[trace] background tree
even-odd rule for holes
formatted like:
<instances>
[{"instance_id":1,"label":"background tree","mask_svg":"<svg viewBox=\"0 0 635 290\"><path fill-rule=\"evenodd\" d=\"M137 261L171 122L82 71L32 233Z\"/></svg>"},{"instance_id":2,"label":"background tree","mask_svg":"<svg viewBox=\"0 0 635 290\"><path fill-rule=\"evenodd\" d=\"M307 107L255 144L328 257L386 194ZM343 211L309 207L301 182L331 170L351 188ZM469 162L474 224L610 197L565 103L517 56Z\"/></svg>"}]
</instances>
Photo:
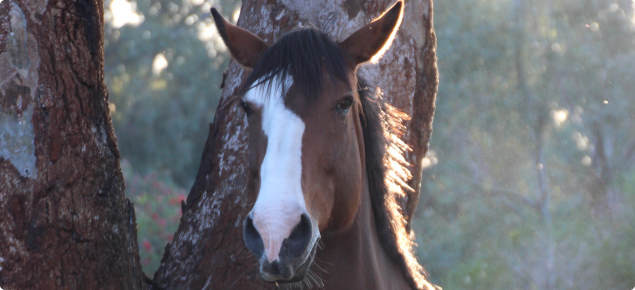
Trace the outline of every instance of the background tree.
<instances>
[{"instance_id":1,"label":"background tree","mask_svg":"<svg viewBox=\"0 0 635 290\"><path fill-rule=\"evenodd\" d=\"M229 68L224 86L224 92L210 132L196 180L188 196L186 209L173 242L168 245L161 266L154 276L154 282L158 289L198 289L202 288L235 289L255 289L274 288L262 281L242 240L242 222L254 201L254 194L250 187L250 176L246 168L245 115L234 100L240 84L248 74L234 62ZM411 1L405 4L407 8L402 26L392 47L377 65L364 67L361 72L370 82L380 86L384 90L388 100L412 117L408 125L407 143L414 149L407 159L413 166L413 175L420 176L420 162L425 154L430 136L437 82L435 40L432 28L432 2ZM369 22L385 10L393 1L336 1L328 5L317 2L291 1L243 1L238 24L271 43L286 31L303 24L314 24L337 40L341 40L358 28ZM416 199L403 200L409 208L416 208ZM418 190L420 178L410 184Z\"/></svg>"},{"instance_id":2,"label":"background tree","mask_svg":"<svg viewBox=\"0 0 635 290\"><path fill-rule=\"evenodd\" d=\"M124 194L124 185L119 163L119 153L109 114L108 96L104 82L103 21L103 2L97 1L52 0L48 1L4 1L0 3L0 284L3 289L144 289L142 270L139 262L134 209Z\"/></svg>"},{"instance_id":3,"label":"background tree","mask_svg":"<svg viewBox=\"0 0 635 290\"><path fill-rule=\"evenodd\" d=\"M633 151L635 127L633 74L634 49L633 10L630 1L520 1L512 0L464 2L447 0L436 3L435 25L439 39L440 84L434 135L429 156L431 167L424 172L425 194L413 226L419 237L419 256L427 263L433 282L450 289L627 289L635 286L634 220L635 216L635 177Z\"/></svg>"}]
</instances>

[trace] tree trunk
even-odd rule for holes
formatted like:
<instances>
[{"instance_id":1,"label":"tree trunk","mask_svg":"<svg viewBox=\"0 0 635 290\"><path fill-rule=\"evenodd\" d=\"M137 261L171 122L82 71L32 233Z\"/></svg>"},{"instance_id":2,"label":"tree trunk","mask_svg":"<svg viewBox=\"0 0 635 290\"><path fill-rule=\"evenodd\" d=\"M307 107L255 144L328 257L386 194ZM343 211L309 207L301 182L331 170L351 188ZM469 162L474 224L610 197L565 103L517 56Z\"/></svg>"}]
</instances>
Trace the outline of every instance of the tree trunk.
<instances>
[{"instance_id":1,"label":"tree trunk","mask_svg":"<svg viewBox=\"0 0 635 290\"><path fill-rule=\"evenodd\" d=\"M239 107L231 104L247 74L238 64L232 63L227 72L223 95L211 127L196 180L188 197L181 223L172 243L167 245L161 266L154 276L154 284L157 289L270 289L274 287L261 281L254 262L243 243L242 230L243 220L255 201L254 192L250 185L247 167L245 121ZM421 177L421 161L427 150L430 137L435 97L438 84L435 49L436 41L432 26L432 0L406 1L404 20L393 44L378 64L364 66L360 72L371 84L381 87L390 102L413 118L407 124L406 142L414 149L407 156L414 177L409 184L416 190L402 202L409 221L417 204ZM245 0L242 5L238 24L271 43L284 33L300 25L312 24L340 41L357 29L370 22L395 1L388 0L335 0L331 1Z\"/></svg>"},{"instance_id":2,"label":"tree trunk","mask_svg":"<svg viewBox=\"0 0 635 290\"><path fill-rule=\"evenodd\" d=\"M134 209L124 194L124 185L119 163L119 154L110 118L107 92L104 84L103 1L56 0L44 1L9 1L0 2L0 287L6 290L19 289L144 289L143 276L139 262Z\"/></svg>"}]
</instances>

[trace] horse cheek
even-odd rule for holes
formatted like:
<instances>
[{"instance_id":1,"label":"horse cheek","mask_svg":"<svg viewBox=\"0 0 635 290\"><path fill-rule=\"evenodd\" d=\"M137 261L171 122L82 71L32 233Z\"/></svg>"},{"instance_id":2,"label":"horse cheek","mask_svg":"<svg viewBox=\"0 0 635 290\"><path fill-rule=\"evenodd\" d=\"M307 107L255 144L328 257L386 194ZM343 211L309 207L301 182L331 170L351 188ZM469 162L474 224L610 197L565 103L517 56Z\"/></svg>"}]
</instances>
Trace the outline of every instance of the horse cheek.
<instances>
[{"instance_id":1,"label":"horse cheek","mask_svg":"<svg viewBox=\"0 0 635 290\"><path fill-rule=\"evenodd\" d=\"M333 174L335 191L334 194L334 207L332 217L331 216L333 227L339 229L348 228L353 224L361 203L362 183L363 179L361 163L359 156L357 140L354 134L348 134L337 152L337 164Z\"/></svg>"}]
</instances>

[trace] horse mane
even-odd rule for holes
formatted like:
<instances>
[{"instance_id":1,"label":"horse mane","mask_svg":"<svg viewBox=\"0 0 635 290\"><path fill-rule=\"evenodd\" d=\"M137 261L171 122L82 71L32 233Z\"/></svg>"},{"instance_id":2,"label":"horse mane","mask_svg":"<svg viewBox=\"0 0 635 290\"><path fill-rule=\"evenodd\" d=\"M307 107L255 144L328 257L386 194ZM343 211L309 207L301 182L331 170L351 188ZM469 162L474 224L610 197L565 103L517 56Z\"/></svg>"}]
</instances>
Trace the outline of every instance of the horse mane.
<instances>
[{"instance_id":1,"label":"horse mane","mask_svg":"<svg viewBox=\"0 0 635 290\"><path fill-rule=\"evenodd\" d=\"M398 261L406 275L411 286L416 289L431 289L431 285L426 280L426 271L418 262L415 256L414 249L415 244L406 229L406 221L398 199L406 196L405 190L414 191L406 182L412 178L404 153L410 148L401 138L406 128L403 124L404 120L409 120L409 116L384 101L382 89L370 87L364 79L358 77L358 88L362 109L360 116L362 123L365 148L365 157L371 203L379 238L384 248L392 258Z\"/></svg>"},{"instance_id":2,"label":"horse mane","mask_svg":"<svg viewBox=\"0 0 635 290\"><path fill-rule=\"evenodd\" d=\"M347 56L329 36L314 27L303 27L287 33L265 51L245 82L241 90L243 94L253 87L264 83L269 91L273 86L281 86L286 77L291 75L295 84L299 87L305 97L314 98L320 93L323 71L329 76L350 85L356 82L359 97L358 104L361 108L359 116L362 123L366 155L365 159L372 207L377 230L382 246L393 260L398 261L411 286L416 289L425 289L430 285L425 278L426 272L416 259L413 248L414 243L407 232L405 219L397 199L406 195L403 189L413 191L405 182L413 177L408 169L404 154L410 148L400 139L405 129L402 122L410 117L383 100L380 88L371 88L363 79L348 72Z\"/></svg>"}]
</instances>

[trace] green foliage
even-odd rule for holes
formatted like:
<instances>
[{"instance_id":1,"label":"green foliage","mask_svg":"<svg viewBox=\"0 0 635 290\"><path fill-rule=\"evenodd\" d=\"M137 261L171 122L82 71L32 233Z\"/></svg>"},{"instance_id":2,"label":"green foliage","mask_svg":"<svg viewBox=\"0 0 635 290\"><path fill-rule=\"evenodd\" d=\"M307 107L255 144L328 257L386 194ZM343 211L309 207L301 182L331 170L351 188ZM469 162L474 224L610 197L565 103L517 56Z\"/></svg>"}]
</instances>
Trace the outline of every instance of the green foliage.
<instances>
[{"instance_id":1,"label":"green foliage","mask_svg":"<svg viewBox=\"0 0 635 290\"><path fill-rule=\"evenodd\" d=\"M425 171L419 211L413 228L417 232L418 254L434 282L447 289L632 289L635 284L635 198L634 157L630 150L635 150L635 81L635 37L631 1L578 1L570 0L529 2L514 0L477 1L444 0L435 2L435 24L438 40L440 82L430 156L434 165ZM542 197L536 168L543 169L548 195Z\"/></svg>"},{"instance_id":2,"label":"green foliage","mask_svg":"<svg viewBox=\"0 0 635 290\"><path fill-rule=\"evenodd\" d=\"M635 212L632 208L635 208L635 180L635 172L631 172L629 175L625 176L622 186L626 192L631 193L624 197L624 202L619 210L624 211L614 223L614 230L610 232L610 237L603 241L602 246L596 249L595 253L599 258L599 266L603 271L603 275L599 277L601 285L605 285L605 289L629 289L635 285Z\"/></svg>"},{"instance_id":3,"label":"green foliage","mask_svg":"<svg viewBox=\"0 0 635 290\"><path fill-rule=\"evenodd\" d=\"M112 118L122 155L130 161L139 172L168 171L176 183L183 187L189 187L193 182L208 133L208 125L211 121L221 93L222 71L228 66L228 58L217 37L205 40L200 33L213 31L208 7L214 5L230 13L237 8L238 1L224 1L220 3L197 1L188 1L140 0L135 2L137 13L143 17L143 22L136 26L131 25L115 28L112 20L106 23L105 34L106 82L110 94L111 108L115 108ZM156 58L164 57L167 65L162 71L152 66ZM110 7L107 0L106 7Z\"/></svg>"}]
</instances>

